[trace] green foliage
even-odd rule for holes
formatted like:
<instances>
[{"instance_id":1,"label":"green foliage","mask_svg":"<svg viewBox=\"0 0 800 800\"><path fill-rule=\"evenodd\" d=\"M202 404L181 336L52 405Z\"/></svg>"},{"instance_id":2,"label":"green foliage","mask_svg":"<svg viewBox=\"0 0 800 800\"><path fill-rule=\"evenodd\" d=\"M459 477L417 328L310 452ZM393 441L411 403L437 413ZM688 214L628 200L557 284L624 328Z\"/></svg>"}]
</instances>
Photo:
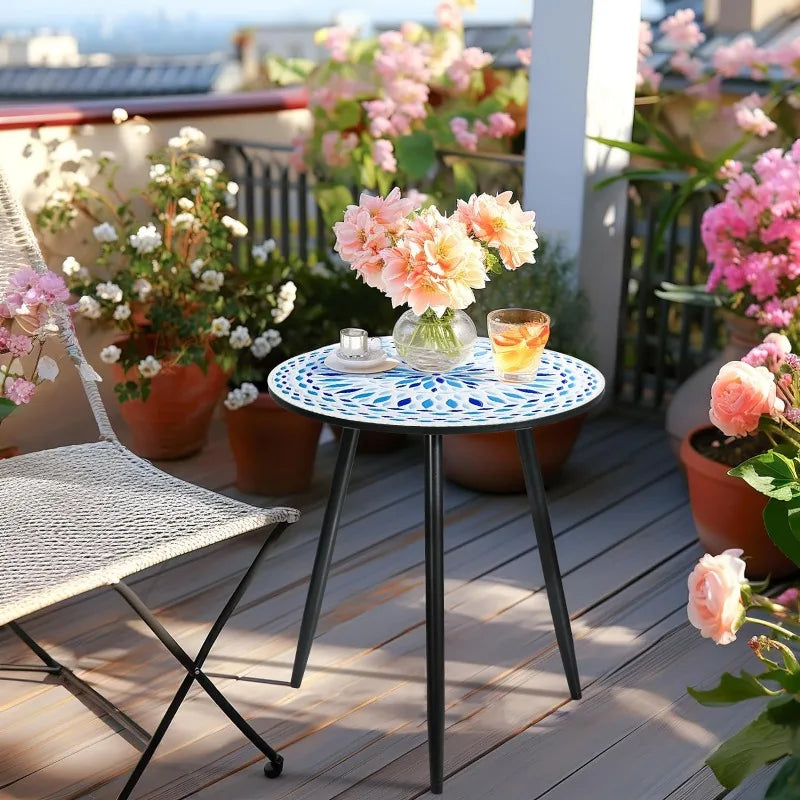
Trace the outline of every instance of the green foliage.
<instances>
[{"instance_id":1,"label":"green foliage","mask_svg":"<svg viewBox=\"0 0 800 800\"><path fill-rule=\"evenodd\" d=\"M14 402L9 399L5 397L0 397L0 421L8 416L18 408L18 407Z\"/></svg>"},{"instance_id":2,"label":"green foliage","mask_svg":"<svg viewBox=\"0 0 800 800\"><path fill-rule=\"evenodd\" d=\"M760 682L759 678L743 670L738 677L726 672L721 676L719 685L713 689L707 690L687 689L688 693L701 704L708 706L719 706L733 704L748 699L778 695L780 692L769 689Z\"/></svg>"},{"instance_id":3,"label":"green foliage","mask_svg":"<svg viewBox=\"0 0 800 800\"><path fill-rule=\"evenodd\" d=\"M789 558L796 564L800 564L800 519L797 514L800 510L800 498L786 502L771 498L766 506L763 515L766 529L773 543Z\"/></svg>"},{"instance_id":4,"label":"green foliage","mask_svg":"<svg viewBox=\"0 0 800 800\"><path fill-rule=\"evenodd\" d=\"M800 497L800 483L797 470L799 462L795 457L796 449L789 445L773 448L767 452L751 458L729 471L729 475L742 478L757 491L779 501L789 501Z\"/></svg>"},{"instance_id":5,"label":"green foliage","mask_svg":"<svg viewBox=\"0 0 800 800\"><path fill-rule=\"evenodd\" d=\"M314 189L315 196L323 215L326 226L330 227L336 222L342 220L347 206L353 202L352 192L345 186L340 184L318 183Z\"/></svg>"},{"instance_id":6,"label":"green foliage","mask_svg":"<svg viewBox=\"0 0 800 800\"><path fill-rule=\"evenodd\" d=\"M765 796L765 800L796 800L800 795L800 757L793 756L787 759L773 780L768 788Z\"/></svg>"},{"instance_id":7,"label":"green foliage","mask_svg":"<svg viewBox=\"0 0 800 800\"><path fill-rule=\"evenodd\" d=\"M278 56L269 56L266 62L267 78L273 83L279 86L286 86L306 83L317 63L313 60L297 58L285 58Z\"/></svg>"},{"instance_id":8,"label":"green foliage","mask_svg":"<svg viewBox=\"0 0 800 800\"><path fill-rule=\"evenodd\" d=\"M436 164L437 157L432 135L426 131L418 130L409 135L400 137L395 141L395 155L397 160L398 168L407 174L410 178L418 180L426 177Z\"/></svg>"},{"instance_id":9,"label":"green foliage","mask_svg":"<svg viewBox=\"0 0 800 800\"><path fill-rule=\"evenodd\" d=\"M561 243L540 238L535 263L513 272L501 269L499 274L493 274L485 288L476 293L476 302L466 310L477 326L480 335L486 335L486 315L493 309L511 307L532 308L546 312L551 318L551 334L548 347L586 359L591 360L592 350L587 327L590 313L588 299L576 286L575 264Z\"/></svg>"}]
</instances>

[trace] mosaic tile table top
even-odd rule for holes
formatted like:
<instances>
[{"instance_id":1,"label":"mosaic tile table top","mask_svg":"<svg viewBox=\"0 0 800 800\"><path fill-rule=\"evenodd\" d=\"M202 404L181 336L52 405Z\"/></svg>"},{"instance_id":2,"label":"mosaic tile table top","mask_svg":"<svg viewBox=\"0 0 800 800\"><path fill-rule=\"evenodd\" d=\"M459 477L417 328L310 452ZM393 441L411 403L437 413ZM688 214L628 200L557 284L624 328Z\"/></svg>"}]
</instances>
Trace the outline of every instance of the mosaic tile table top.
<instances>
[{"instance_id":1,"label":"mosaic tile table top","mask_svg":"<svg viewBox=\"0 0 800 800\"><path fill-rule=\"evenodd\" d=\"M536 380L529 384L504 383L495 376L489 340L481 337L476 340L473 359L460 367L442 374L424 374L403 363L388 372L368 374L341 373L325 366L325 360L336 344L291 358L274 369L269 377L269 391L278 403L304 414L349 427L443 433L484 432L528 427L580 413L599 401L604 391L604 378L598 370L578 359L553 351L545 350ZM397 357L391 337L382 337L381 344L389 357Z\"/></svg>"}]
</instances>

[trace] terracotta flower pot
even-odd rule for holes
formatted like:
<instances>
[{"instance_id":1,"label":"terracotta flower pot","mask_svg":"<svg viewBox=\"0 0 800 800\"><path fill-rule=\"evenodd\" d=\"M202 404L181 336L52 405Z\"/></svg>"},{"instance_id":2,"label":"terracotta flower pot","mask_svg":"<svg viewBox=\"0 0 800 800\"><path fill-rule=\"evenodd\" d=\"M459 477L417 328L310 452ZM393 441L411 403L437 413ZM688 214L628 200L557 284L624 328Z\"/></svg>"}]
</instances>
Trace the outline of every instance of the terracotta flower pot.
<instances>
[{"instance_id":1,"label":"terracotta flower pot","mask_svg":"<svg viewBox=\"0 0 800 800\"><path fill-rule=\"evenodd\" d=\"M444 437L444 469L447 478L468 488L489 492L512 493L525 491L524 478L514 431L496 433L448 435ZM534 437L545 483L550 484L556 480L575 443L586 416L580 415L534 428Z\"/></svg>"},{"instance_id":2,"label":"terracotta flower pot","mask_svg":"<svg viewBox=\"0 0 800 800\"><path fill-rule=\"evenodd\" d=\"M229 440L236 464L236 487L243 492L271 496L283 496L306 490L311 483L322 423L287 410L280 406L266 393L261 393L255 402L234 411L225 409Z\"/></svg>"},{"instance_id":3,"label":"terracotta flower pot","mask_svg":"<svg viewBox=\"0 0 800 800\"><path fill-rule=\"evenodd\" d=\"M752 488L742 479L728 475L728 466L707 458L695 449L692 442L696 435L711 428L703 426L689 433L682 442L680 456L687 475L692 514L701 544L708 553L716 555L729 548L741 548L747 561L747 575L751 578L760 578L770 575L774 578L784 577L797 571L798 567L773 544L766 531L763 520L763 511L769 498Z\"/></svg>"},{"instance_id":4,"label":"terracotta flower pot","mask_svg":"<svg viewBox=\"0 0 800 800\"><path fill-rule=\"evenodd\" d=\"M210 358L206 372L196 365L183 366L167 365L152 379L150 395L146 401L131 400L121 404L121 413L132 434L132 449L142 457L153 460L168 460L186 457L199 451L205 445L212 416L226 386L227 377L215 362ZM114 378L116 382L137 378L138 374L132 369L126 377L120 364L114 364Z\"/></svg>"},{"instance_id":5,"label":"terracotta flower pot","mask_svg":"<svg viewBox=\"0 0 800 800\"><path fill-rule=\"evenodd\" d=\"M5 459L14 457L20 455L21 451L19 447L11 445L13 446L0 447L0 459Z\"/></svg>"}]
</instances>

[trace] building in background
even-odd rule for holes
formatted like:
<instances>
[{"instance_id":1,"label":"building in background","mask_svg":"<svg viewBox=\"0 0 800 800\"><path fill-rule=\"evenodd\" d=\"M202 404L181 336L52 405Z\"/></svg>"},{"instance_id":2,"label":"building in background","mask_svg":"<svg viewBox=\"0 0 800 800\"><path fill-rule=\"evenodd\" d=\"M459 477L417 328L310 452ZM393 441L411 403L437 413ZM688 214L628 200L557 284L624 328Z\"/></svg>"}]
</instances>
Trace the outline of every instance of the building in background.
<instances>
[{"instance_id":1,"label":"building in background","mask_svg":"<svg viewBox=\"0 0 800 800\"><path fill-rule=\"evenodd\" d=\"M74 66L81 63L77 37L69 33L53 33L46 30L37 33L27 34L7 33L0 38L0 67L41 65L46 66Z\"/></svg>"}]
</instances>

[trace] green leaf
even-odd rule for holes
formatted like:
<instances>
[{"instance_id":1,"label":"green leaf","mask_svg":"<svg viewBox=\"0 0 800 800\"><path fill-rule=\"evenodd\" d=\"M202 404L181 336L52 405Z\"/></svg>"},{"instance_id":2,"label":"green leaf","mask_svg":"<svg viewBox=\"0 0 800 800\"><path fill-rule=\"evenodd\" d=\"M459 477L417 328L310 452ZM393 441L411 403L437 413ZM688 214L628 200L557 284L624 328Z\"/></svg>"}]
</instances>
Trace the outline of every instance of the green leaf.
<instances>
[{"instance_id":1,"label":"green leaf","mask_svg":"<svg viewBox=\"0 0 800 800\"><path fill-rule=\"evenodd\" d=\"M800 795L800 758L793 756L786 761L768 787L764 800L796 800Z\"/></svg>"},{"instance_id":2,"label":"green leaf","mask_svg":"<svg viewBox=\"0 0 800 800\"><path fill-rule=\"evenodd\" d=\"M610 147L621 149L631 154L654 160L666 165L677 165L685 167L707 166L705 161L683 151L662 150L635 142L610 139L604 137L590 136L592 140Z\"/></svg>"},{"instance_id":3,"label":"green leaf","mask_svg":"<svg viewBox=\"0 0 800 800\"><path fill-rule=\"evenodd\" d=\"M335 222L343 219L345 209L353 200L352 195L349 189L343 185L329 184L316 184L314 191L317 202L321 209L327 226L332 226Z\"/></svg>"},{"instance_id":4,"label":"green leaf","mask_svg":"<svg viewBox=\"0 0 800 800\"><path fill-rule=\"evenodd\" d=\"M772 709L767 709L752 722L719 746L706 761L723 787L731 789L738 785L745 777L763 765L791 754L792 728L784 724L777 723L771 713Z\"/></svg>"},{"instance_id":5,"label":"green leaf","mask_svg":"<svg viewBox=\"0 0 800 800\"><path fill-rule=\"evenodd\" d=\"M800 496L800 485L793 461L776 448L751 458L728 471L728 475L741 478L757 491L777 500L788 501Z\"/></svg>"},{"instance_id":6,"label":"green leaf","mask_svg":"<svg viewBox=\"0 0 800 800\"><path fill-rule=\"evenodd\" d=\"M706 706L717 706L733 704L744 700L759 697L780 695L780 692L771 690L761 684L757 677L743 670L738 677L726 672L721 676L719 685L712 690L698 690L690 687L686 690L694 699Z\"/></svg>"},{"instance_id":7,"label":"green leaf","mask_svg":"<svg viewBox=\"0 0 800 800\"><path fill-rule=\"evenodd\" d=\"M362 110L361 104L353 100L341 100L336 105L330 119L333 126L339 130L346 130L355 127L361 122Z\"/></svg>"},{"instance_id":8,"label":"green leaf","mask_svg":"<svg viewBox=\"0 0 800 800\"><path fill-rule=\"evenodd\" d=\"M280 86L284 86L301 83L306 83L315 66L315 62L309 59L295 58L285 58L273 56L266 59L266 66L267 76L270 81Z\"/></svg>"},{"instance_id":9,"label":"green leaf","mask_svg":"<svg viewBox=\"0 0 800 800\"><path fill-rule=\"evenodd\" d=\"M768 680L776 683L787 692L791 694L796 694L800 693L800 673L791 670L796 670L797 664L796 660L793 664L788 663L786 653L781 650L784 662L787 666L787 669L772 669L758 676L762 680Z\"/></svg>"},{"instance_id":10,"label":"green leaf","mask_svg":"<svg viewBox=\"0 0 800 800\"><path fill-rule=\"evenodd\" d=\"M395 154L399 169L413 179L423 179L436 164L436 154L433 139L429 132L419 130L409 135L398 138L395 144Z\"/></svg>"},{"instance_id":11,"label":"green leaf","mask_svg":"<svg viewBox=\"0 0 800 800\"><path fill-rule=\"evenodd\" d=\"M667 301L692 305L702 307L721 307L723 303L722 298L717 294L709 293L704 284L696 285L680 285L662 281L661 287L655 291L656 296Z\"/></svg>"},{"instance_id":12,"label":"green leaf","mask_svg":"<svg viewBox=\"0 0 800 800\"><path fill-rule=\"evenodd\" d=\"M451 164L456 188L457 197L465 200L477 191L477 179L474 171L470 165L465 161L461 159L454 159Z\"/></svg>"},{"instance_id":13,"label":"green leaf","mask_svg":"<svg viewBox=\"0 0 800 800\"><path fill-rule=\"evenodd\" d=\"M794 535L789 518L790 503L771 498L763 511L763 517L767 532L774 544L789 558L796 564L800 565L800 540Z\"/></svg>"},{"instance_id":14,"label":"green leaf","mask_svg":"<svg viewBox=\"0 0 800 800\"><path fill-rule=\"evenodd\" d=\"M9 399L4 397L0 397L0 420L1 420L7 417L16 410L18 406L14 402Z\"/></svg>"}]
</instances>

